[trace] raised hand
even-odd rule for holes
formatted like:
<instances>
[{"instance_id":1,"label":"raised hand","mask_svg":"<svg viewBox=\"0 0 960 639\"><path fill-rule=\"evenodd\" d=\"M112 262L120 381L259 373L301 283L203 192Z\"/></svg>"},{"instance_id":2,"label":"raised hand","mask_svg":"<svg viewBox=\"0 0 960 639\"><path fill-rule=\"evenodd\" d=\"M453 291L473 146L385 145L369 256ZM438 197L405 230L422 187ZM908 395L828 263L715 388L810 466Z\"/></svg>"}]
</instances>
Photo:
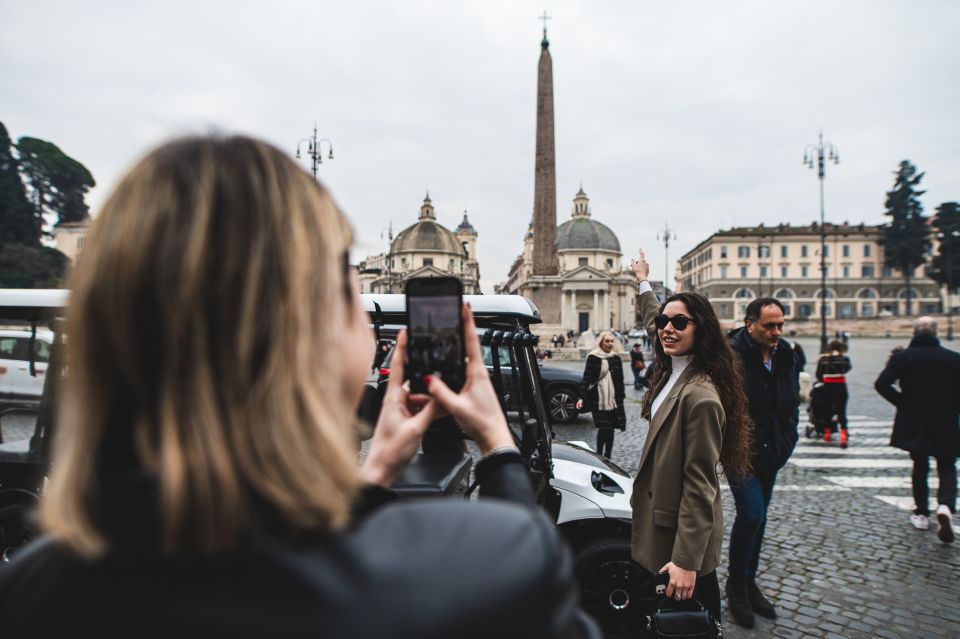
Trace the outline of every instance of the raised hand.
<instances>
[{"instance_id":1,"label":"raised hand","mask_svg":"<svg viewBox=\"0 0 960 639\"><path fill-rule=\"evenodd\" d=\"M631 267L638 282L639 281L648 280L650 268L646 260L644 251L641 249L639 253L639 259L631 259Z\"/></svg>"}]
</instances>

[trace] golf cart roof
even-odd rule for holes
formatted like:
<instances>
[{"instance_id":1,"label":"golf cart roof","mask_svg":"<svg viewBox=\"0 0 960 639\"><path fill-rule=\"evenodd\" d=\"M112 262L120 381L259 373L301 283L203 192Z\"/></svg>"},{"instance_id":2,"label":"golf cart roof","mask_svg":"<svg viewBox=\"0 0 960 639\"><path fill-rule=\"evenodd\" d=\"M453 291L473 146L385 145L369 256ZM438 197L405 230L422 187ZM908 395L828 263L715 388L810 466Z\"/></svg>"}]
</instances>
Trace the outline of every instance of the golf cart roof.
<instances>
[{"instance_id":1,"label":"golf cart roof","mask_svg":"<svg viewBox=\"0 0 960 639\"><path fill-rule=\"evenodd\" d=\"M0 289L0 320L14 320L33 321L55 317L62 316L67 305L69 291L62 289Z\"/></svg>"},{"instance_id":2,"label":"golf cart roof","mask_svg":"<svg viewBox=\"0 0 960 639\"><path fill-rule=\"evenodd\" d=\"M471 305L475 318L516 318L527 324L541 323L540 313L535 304L527 298L517 295L464 295L463 300ZM365 310L372 315L379 314L386 323L403 323L403 321L397 322L389 322L390 318L404 317L406 310L406 296L402 294L362 294L361 298Z\"/></svg>"}]
</instances>

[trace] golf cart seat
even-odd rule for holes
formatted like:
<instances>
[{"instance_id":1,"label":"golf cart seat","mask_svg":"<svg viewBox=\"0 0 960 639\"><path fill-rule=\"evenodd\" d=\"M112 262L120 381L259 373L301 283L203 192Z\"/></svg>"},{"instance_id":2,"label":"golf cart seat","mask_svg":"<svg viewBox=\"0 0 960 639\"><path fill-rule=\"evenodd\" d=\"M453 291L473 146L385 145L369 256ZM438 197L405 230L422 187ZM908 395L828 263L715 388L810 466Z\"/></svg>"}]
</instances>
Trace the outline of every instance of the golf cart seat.
<instances>
[{"instance_id":1,"label":"golf cart seat","mask_svg":"<svg viewBox=\"0 0 960 639\"><path fill-rule=\"evenodd\" d=\"M474 462L469 455L458 453L439 453L437 454L417 454L394 482L390 488L403 497L447 496L453 494L465 486Z\"/></svg>"}]
</instances>

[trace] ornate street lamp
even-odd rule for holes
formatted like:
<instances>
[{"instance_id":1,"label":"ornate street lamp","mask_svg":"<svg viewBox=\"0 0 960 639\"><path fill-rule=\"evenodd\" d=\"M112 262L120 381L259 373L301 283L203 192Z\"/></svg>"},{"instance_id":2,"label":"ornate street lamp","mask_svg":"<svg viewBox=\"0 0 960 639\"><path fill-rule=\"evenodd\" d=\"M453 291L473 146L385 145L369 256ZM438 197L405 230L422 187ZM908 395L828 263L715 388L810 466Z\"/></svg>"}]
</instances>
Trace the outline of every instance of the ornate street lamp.
<instances>
[{"instance_id":1,"label":"ornate street lamp","mask_svg":"<svg viewBox=\"0 0 960 639\"><path fill-rule=\"evenodd\" d=\"M826 285L826 242L824 204L824 193L825 161L831 161L835 164L839 164L839 154L837 148L830 142L824 143L821 129L817 144L809 144L805 149L803 162L807 167L812 169L816 163L818 172L820 204L820 232L821 248L820 252L821 290L820 298L821 332L821 352L826 352L828 343L826 323L827 294Z\"/></svg>"},{"instance_id":2,"label":"ornate street lamp","mask_svg":"<svg viewBox=\"0 0 960 639\"><path fill-rule=\"evenodd\" d=\"M315 124L311 138L305 138L300 140L297 145L296 156L297 160L301 158L301 148L305 142L307 146L307 154L311 159L312 173L315 180L317 180L317 173L318 165L323 163L323 155L322 148L323 142L327 143L329 151L328 155L328 159L334 159L334 155L331 141L326 138L317 138L317 128Z\"/></svg>"},{"instance_id":3,"label":"ornate street lamp","mask_svg":"<svg viewBox=\"0 0 960 639\"><path fill-rule=\"evenodd\" d=\"M668 224L665 223L664 229L658 230L656 239L664 241L665 251L665 274L664 285L665 295L668 295L667 291L668 291L667 285L669 278L669 243L671 239L676 240L677 236L675 232L669 228Z\"/></svg>"}]
</instances>

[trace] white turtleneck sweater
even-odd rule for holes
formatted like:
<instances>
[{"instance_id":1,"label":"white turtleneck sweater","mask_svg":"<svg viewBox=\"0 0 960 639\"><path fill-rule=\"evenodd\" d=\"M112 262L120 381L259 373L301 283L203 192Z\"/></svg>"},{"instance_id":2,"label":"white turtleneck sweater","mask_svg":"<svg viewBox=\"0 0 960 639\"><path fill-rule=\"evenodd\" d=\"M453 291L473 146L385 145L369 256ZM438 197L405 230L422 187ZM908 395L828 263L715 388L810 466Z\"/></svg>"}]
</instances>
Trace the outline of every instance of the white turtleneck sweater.
<instances>
[{"instance_id":1,"label":"white turtleneck sweater","mask_svg":"<svg viewBox=\"0 0 960 639\"><path fill-rule=\"evenodd\" d=\"M677 381L682 373L692 360L693 355L686 355L682 356L673 356L670 358L671 362L671 375L659 393L653 400L651 407L651 421L655 417L658 410L664 401L669 395L670 391Z\"/></svg>"}]
</instances>

